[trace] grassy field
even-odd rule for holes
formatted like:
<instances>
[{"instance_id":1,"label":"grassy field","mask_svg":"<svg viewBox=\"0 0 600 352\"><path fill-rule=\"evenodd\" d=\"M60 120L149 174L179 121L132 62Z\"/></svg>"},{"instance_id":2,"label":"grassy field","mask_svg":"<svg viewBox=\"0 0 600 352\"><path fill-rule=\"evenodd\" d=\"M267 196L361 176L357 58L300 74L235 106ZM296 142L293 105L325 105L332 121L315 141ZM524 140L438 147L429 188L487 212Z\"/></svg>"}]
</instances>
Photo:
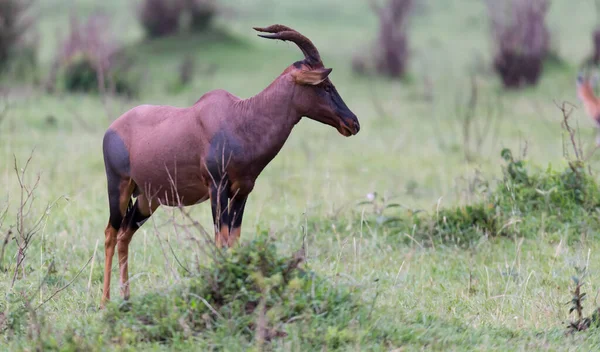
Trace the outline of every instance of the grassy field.
<instances>
[{"instance_id":1,"label":"grassy field","mask_svg":"<svg viewBox=\"0 0 600 352\"><path fill-rule=\"evenodd\" d=\"M295 129L281 152L259 178L246 209L242 238L244 244L268 232L274 239L279 255L289 256L306 243L306 265L333 286L348 288L369 314L345 332L356 336L322 349L361 350L596 350L600 345L600 335L594 329L569 336L564 335L576 266L587 266L585 314L589 315L597 304L599 260L598 227L581 228L564 221L549 227L527 218L530 214L515 215L504 236L482 236L466 246L371 222L378 216L371 205L356 205L374 191L402 206L385 210L387 216L402 216L420 209L430 214L481 200L476 180L487 180L493 188L503 176L501 150L508 147L517 155L526 147L528 163L541 173L550 165L557 170L566 169L560 111L555 104L566 100L576 105L571 123L579 129L586 152L594 144L595 132L575 96L575 83L578 65L591 50L591 32L597 22L593 1L552 2L549 18L554 44L565 65L547 70L537 87L514 92L503 92L497 77L485 69L491 58L488 24L482 0L427 1L414 17L411 28L412 58L408 82L352 75L351 56L366 49L376 32L377 22L364 0L222 1L235 9L231 18L219 20L216 30L203 35L186 34L152 41L144 40L129 3L117 0L96 1L40 0L37 4L41 64L48 66L58 46L56 32L66 32L70 10L84 17L98 10L110 14L114 28L145 73L140 97L133 100L110 98L106 103L95 95L49 94L18 82L2 82L9 90L10 110L0 126L0 211L8 204L8 215L0 231L2 236L17 219L20 189L14 168L14 159L21 168L35 148L25 181L32 185L39 174L30 223L44 214L45 204L56 202L42 223L12 289L17 244L10 241L0 275L0 312L11 312L20 297L30 297L33 308L45 302L34 314L22 312L21 329L5 329L0 336L0 350L36 350L38 336L66 349L80 344L102 350L244 350L257 347L253 335L228 333L226 328L188 338L152 341L131 340L107 337L105 312L98 310L102 287L104 230L108 217L106 185L101 148L102 135L110 122L128 109L142 103L189 106L210 89L223 88L243 98L256 94L302 55L295 45L258 39L251 27L283 23L309 36L318 47L326 65L334 68L331 78L344 100L361 120L360 134L344 139L333 129L305 118ZM168 225L174 210L162 209L135 235L129 250L132 298L166 293L186 280L180 272L176 258L188 266L210 262L209 256L197 258L187 239ZM482 103L475 121L496 120L478 147L473 143L471 161L465 160L462 111L469 97L470 75L478 66L476 78ZM169 89L180 63L189 54L202 64L216 64L217 70L210 76L197 75L190 86L175 94ZM274 340L274 350L310 350L301 329L291 330L287 338ZM192 217L209 229L212 222L207 203L189 209ZM600 164L598 153L587 161L595 181ZM119 304L118 284L112 284L112 300ZM370 331L384 331L385 339L370 337Z\"/></svg>"}]
</instances>

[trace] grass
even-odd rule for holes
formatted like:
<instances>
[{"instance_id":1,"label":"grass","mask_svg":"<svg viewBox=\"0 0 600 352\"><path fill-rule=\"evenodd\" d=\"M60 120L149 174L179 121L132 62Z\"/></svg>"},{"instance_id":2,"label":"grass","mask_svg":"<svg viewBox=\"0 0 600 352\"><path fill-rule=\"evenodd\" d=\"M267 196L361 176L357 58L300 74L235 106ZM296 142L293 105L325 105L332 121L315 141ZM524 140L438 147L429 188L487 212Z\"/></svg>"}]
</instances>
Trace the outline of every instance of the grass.
<instances>
[{"instance_id":1,"label":"grass","mask_svg":"<svg viewBox=\"0 0 600 352\"><path fill-rule=\"evenodd\" d=\"M223 1L236 9L235 20L220 20L221 30L198 37L183 35L150 42L141 38L142 32L131 19L131 6L118 1L87 1L39 0L41 63L49 65L56 45L55 28L66 30L70 8L85 16L97 8L110 13L117 31L131 53L135 54L145 77L140 97L133 101L110 99L106 105L93 95L50 95L11 82L9 115L0 123L0 215L6 203L10 208L1 234L16 221L20 190L13 168L13 154L21 167L35 148L25 181L30 185L40 173L31 220L42 215L46 204L60 198L41 225L28 252L25 275L10 289L13 271L0 270L0 311L14 310L14 331L0 334L0 345L9 350L33 350L38 343L31 315L22 304L22 294L30 295L33 308L73 280L35 313L48 347L88 346L99 349L146 350L243 350L257 347L253 336L214 330L188 338L177 337L168 341L142 341L135 338L139 332L116 331L133 334L131 339L110 339L106 313L97 310L102 291L103 233L108 217L101 139L107 124L123 112L139 103L190 105L209 89L224 88L244 98L254 95L301 55L294 45L258 39L250 28L280 22L302 31L317 43L326 65L334 68L331 78L349 107L359 116L362 128L357 136L346 139L330 128L305 118L295 129L280 154L261 174L247 206L241 240L247 245L265 232L275 239L277 253L285 259L305 244L307 266L330 287L348 289L367 315L351 333L367 337L336 346L343 350L584 350L595 350L600 344L597 329L565 336L575 266L587 266L585 316L591 315L599 285L597 212L591 207L576 215L591 219L585 232L574 221L551 217L553 208L520 209L520 222L509 228L504 236L477 236L467 247L388 226L379 226L373 204L356 205L374 191L399 206L384 210L388 217L429 216L479 204L484 198L479 187L486 182L494 193L503 180L501 150L509 147L516 159L526 145L528 175L544 175L549 164L554 183L568 166L563 156L562 115L553 102L566 100L578 105L575 94L576 67L591 50L591 32L595 22L593 3L552 3L549 22L565 65L548 71L536 88L503 94L498 79L482 71L476 78L480 96L502 104L497 124L469 163L464 157L461 115L455 101L468 99L470 86L469 70L480 60L491 60L483 2L471 0L452 0L440 4L429 1L413 22L411 77L409 84L351 74L350 58L374 37L375 21L365 1L247 2ZM130 250L132 303L173 299L172 288L189 285L166 241L184 266L211 266L211 256L196 256L187 237L168 224L174 212L163 208L135 235ZM198 62L218 65L211 77L197 76L190 85L175 95L168 89L182 60L190 53ZM586 149L593 145L595 131L581 109L575 109L572 118ZM306 350L310 346L301 333L273 342L275 350ZM212 220L207 203L189 209L192 217L209 229ZM587 163L596 182L600 160L596 154ZM3 264L14 264L16 248L12 241ZM344 328L333 325L323 336L336 336ZM116 307L120 306L117 284L111 293ZM532 204L524 192L516 206ZM423 77L430 77L432 86L425 86ZM458 237L459 230L445 229Z\"/></svg>"}]
</instances>

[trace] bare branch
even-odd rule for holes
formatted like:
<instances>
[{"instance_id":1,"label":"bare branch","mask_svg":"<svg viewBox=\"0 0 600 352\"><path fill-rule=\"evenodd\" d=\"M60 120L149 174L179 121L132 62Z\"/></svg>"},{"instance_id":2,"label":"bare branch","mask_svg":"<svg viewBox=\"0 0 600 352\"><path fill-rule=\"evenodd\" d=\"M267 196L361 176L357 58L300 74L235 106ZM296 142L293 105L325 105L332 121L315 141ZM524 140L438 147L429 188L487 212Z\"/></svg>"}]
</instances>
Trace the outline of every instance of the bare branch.
<instances>
[{"instance_id":1,"label":"bare branch","mask_svg":"<svg viewBox=\"0 0 600 352\"><path fill-rule=\"evenodd\" d=\"M25 276L24 262L26 258L28 249L33 238L40 230L50 211L62 197L60 197L45 207L42 213L35 221L29 222L32 215L33 204L35 200L35 193L40 181L39 174L32 185L28 185L25 180L27 172L35 151L35 147L22 168L19 168L16 157L14 155L14 169L20 189L20 203L19 203L16 216L15 235L14 239L17 245L16 263L10 288L14 287L18 274L20 268ZM4 255L4 250L10 237L8 234L1 253L0 260Z\"/></svg>"},{"instance_id":2,"label":"bare branch","mask_svg":"<svg viewBox=\"0 0 600 352\"><path fill-rule=\"evenodd\" d=\"M563 120L560 125L568 132L572 147L577 161L583 161L581 145L576 141L576 137L577 131L571 127L569 123L569 119L573 111L577 107L573 104L568 102L563 102L559 105L557 102L554 102L557 107L562 113Z\"/></svg>"},{"instance_id":3,"label":"bare branch","mask_svg":"<svg viewBox=\"0 0 600 352\"><path fill-rule=\"evenodd\" d=\"M50 300L56 296L56 295L64 290L70 286L80 275L91 261L93 257L94 256L91 256L86 263L73 278L71 281L70 281L65 285L57 290L51 295L37 306L35 309L36 310L38 309Z\"/></svg>"}]
</instances>

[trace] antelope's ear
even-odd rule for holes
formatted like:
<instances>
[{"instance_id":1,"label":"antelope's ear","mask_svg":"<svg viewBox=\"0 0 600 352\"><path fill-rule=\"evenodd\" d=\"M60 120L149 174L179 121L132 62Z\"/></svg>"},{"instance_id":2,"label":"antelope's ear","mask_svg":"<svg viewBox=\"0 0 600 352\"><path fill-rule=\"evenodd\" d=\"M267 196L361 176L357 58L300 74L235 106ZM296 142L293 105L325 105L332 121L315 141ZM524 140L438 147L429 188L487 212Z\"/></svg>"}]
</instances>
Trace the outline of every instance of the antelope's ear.
<instances>
[{"instance_id":1,"label":"antelope's ear","mask_svg":"<svg viewBox=\"0 0 600 352\"><path fill-rule=\"evenodd\" d=\"M296 83L304 85L317 85L324 81L332 71L332 68L318 68L320 69L304 70L296 70L291 73Z\"/></svg>"}]
</instances>

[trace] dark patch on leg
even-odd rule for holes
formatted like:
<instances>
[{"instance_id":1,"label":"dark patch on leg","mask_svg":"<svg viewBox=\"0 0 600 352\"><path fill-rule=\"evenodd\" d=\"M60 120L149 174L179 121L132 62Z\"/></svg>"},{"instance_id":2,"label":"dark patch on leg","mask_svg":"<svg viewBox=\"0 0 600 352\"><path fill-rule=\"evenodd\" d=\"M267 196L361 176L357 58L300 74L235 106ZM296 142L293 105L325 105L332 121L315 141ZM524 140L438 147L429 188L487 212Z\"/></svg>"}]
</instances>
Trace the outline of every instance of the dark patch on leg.
<instances>
[{"instance_id":1,"label":"dark patch on leg","mask_svg":"<svg viewBox=\"0 0 600 352\"><path fill-rule=\"evenodd\" d=\"M132 194L134 198L137 198L141 193L139 189L139 186L137 186L137 183L134 189Z\"/></svg>"},{"instance_id":2,"label":"dark patch on leg","mask_svg":"<svg viewBox=\"0 0 600 352\"><path fill-rule=\"evenodd\" d=\"M123 223L123 228L130 229L135 231L140 228L151 215L152 214L143 214L140 209L139 202L139 198L132 207L128 209L127 213L124 218Z\"/></svg>"},{"instance_id":3,"label":"dark patch on leg","mask_svg":"<svg viewBox=\"0 0 600 352\"><path fill-rule=\"evenodd\" d=\"M243 152L243 149L239 143L231 136L224 131L219 131L210 139L210 146L206 158L206 167L211 176L214 181L218 181L225 176L226 170L232 156L241 156Z\"/></svg>"},{"instance_id":4,"label":"dark patch on leg","mask_svg":"<svg viewBox=\"0 0 600 352\"><path fill-rule=\"evenodd\" d=\"M224 178L215 182L217 183L210 186L211 208L214 222L219 230L222 224L229 225L228 207L228 196L229 184L228 179Z\"/></svg>"},{"instance_id":5,"label":"dark patch on leg","mask_svg":"<svg viewBox=\"0 0 600 352\"><path fill-rule=\"evenodd\" d=\"M109 212L110 213L109 222L111 226L115 229L119 229L122 222L123 216L120 203L121 195L120 185L121 181L120 177L113 172L108 166L106 169L108 188Z\"/></svg>"},{"instance_id":6,"label":"dark patch on leg","mask_svg":"<svg viewBox=\"0 0 600 352\"><path fill-rule=\"evenodd\" d=\"M229 233L228 194L229 196L229 183L226 177L221 179L210 185L210 196L212 213L215 232L215 241L218 247L221 247L227 244Z\"/></svg>"},{"instance_id":7,"label":"dark patch on leg","mask_svg":"<svg viewBox=\"0 0 600 352\"><path fill-rule=\"evenodd\" d=\"M236 197L230 201L230 229L239 228L241 225L247 197L241 197Z\"/></svg>"},{"instance_id":8,"label":"dark patch on leg","mask_svg":"<svg viewBox=\"0 0 600 352\"><path fill-rule=\"evenodd\" d=\"M130 168L129 153L121 137L114 131L109 129L104 135L103 144L103 153L107 180L110 216L109 222L114 229L119 229L122 222L124 213L121 207L121 199L123 190L121 189L122 183L124 178L129 176ZM127 207L130 208L131 204Z\"/></svg>"},{"instance_id":9,"label":"dark patch on leg","mask_svg":"<svg viewBox=\"0 0 600 352\"><path fill-rule=\"evenodd\" d=\"M130 172L130 164L129 153L125 144L121 137L114 131L109 129L104 135L103 144L103 150L105 166L110 168L118 175L122 177L129 176Z\"/></svg>"},{"instance_id":10,"label":"dark patch on leg","mask_svg":"<svg viewBox=\"0 0 600 352\"><path fill-rule=\"evenodd\" d=\"M247 196L238 196L231 199L229 209L229 230L230 228L228 243L230 247L236 244L240 236L241 232L241 227Z\"/></svg>"}]
</instances>

